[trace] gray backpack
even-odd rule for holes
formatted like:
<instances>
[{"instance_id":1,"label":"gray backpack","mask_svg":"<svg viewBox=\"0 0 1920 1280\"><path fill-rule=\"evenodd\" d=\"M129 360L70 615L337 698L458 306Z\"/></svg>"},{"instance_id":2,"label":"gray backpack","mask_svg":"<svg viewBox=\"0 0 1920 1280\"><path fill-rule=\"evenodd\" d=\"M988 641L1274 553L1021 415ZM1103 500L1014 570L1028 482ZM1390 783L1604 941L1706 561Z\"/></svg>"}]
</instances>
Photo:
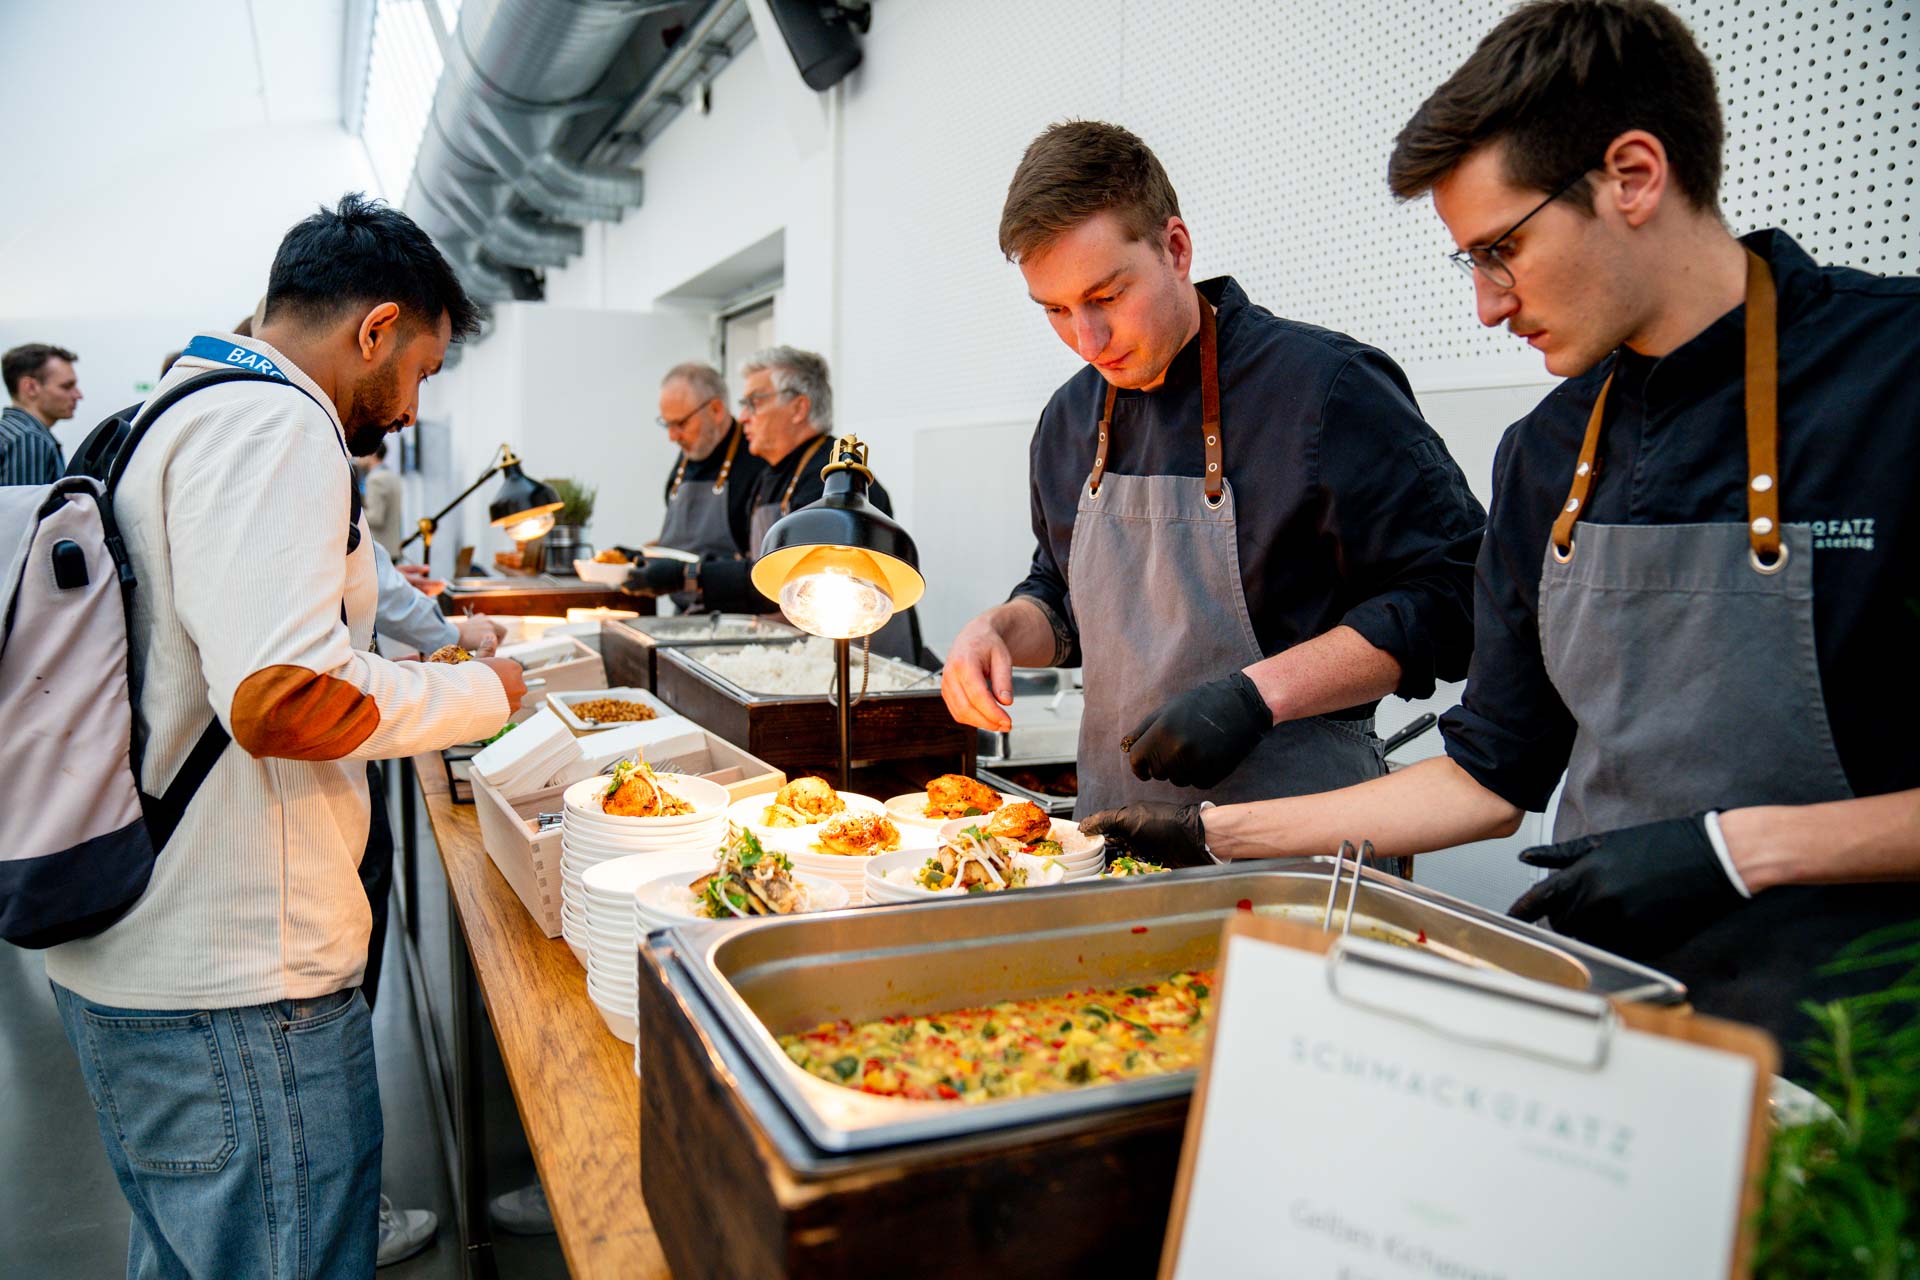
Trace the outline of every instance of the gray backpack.
<instances>
[{"instance_id":1,"label":"gray backpack","mask_svg":"<svg viewBox=\"0 0 1920 1280\"><path fill-rule=\"evenodd\" d=\"M139 674L130 663L128 623L137 582L114 517L112 495L149 424L181 398L205 387L238 380L285 381L247 370L222 368L186 380L150 403L114 414L87 436L64 477L48 486L0 486L0 546L13 545L0 590L0 705L6 709L7 768L0 772L0 939L35 949L99 933L116 922L144 893L157 860L190 801L228 744L230 736L215 715L162 795L150 796L139 788L142 741L134 714Z\"/></svg>"}]
</instances>

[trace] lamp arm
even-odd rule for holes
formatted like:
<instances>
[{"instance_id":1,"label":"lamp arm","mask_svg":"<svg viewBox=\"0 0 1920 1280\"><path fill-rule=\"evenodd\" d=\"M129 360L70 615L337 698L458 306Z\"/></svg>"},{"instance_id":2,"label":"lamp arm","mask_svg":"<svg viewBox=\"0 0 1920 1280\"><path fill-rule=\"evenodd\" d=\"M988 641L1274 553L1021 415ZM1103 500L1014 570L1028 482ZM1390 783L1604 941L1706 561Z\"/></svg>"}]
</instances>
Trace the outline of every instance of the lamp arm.
<instances>
[{"instance_id":1,"label":"lamp arm","mask_svg":"<svg viewBox=\"0 0 1920 1280\"><path fill-rule=\"evenodd\" d=\"M495 458L476 480L433 515L424 519L420 527L402 543L399 549L403 550L424 535L430 538L432 532L440 521L480 487L511 462L502 461L497 452ZM508 457L513 458L509 450Z\"/></svg>"}]
</instances>

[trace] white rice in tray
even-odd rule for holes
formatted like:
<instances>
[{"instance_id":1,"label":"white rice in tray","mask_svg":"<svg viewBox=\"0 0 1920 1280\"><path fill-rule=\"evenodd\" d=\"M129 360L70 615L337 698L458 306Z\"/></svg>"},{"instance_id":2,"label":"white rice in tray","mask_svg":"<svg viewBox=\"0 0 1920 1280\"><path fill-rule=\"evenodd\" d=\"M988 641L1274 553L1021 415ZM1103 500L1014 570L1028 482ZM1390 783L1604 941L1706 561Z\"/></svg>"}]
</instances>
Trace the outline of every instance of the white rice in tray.
<instances>
[{"instance_id":1,"label":"white rice in tray","mask_svg":"<svg viewBox=\"0 0 1920 1280\"><path fill-rule=\"evenodd\" d=\"M816 637L786 645L758 645L731 651L713 649L683 652L740 688L749 692L788 696L824 696L831 687L835 667L832 641ZM923 671L874 657L866 687L871 692L888 692L919 684ZM856 695L860 687L862 658L857 650L851 656L850 683Z\"/></svg>"}]
</instances>

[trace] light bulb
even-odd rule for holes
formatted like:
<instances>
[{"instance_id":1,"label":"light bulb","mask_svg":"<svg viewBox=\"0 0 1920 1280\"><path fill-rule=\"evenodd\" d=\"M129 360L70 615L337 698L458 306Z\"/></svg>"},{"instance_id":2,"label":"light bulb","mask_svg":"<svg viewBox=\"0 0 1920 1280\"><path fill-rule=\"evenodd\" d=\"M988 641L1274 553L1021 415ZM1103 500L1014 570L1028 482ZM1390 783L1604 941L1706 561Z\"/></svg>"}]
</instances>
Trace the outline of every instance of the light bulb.
<instances>
[{"instance_id":1,"label":"light bulb","mask_svg":"<svg viewBox=\"0 0 1920 1280\"><path fill-rule=\"evenodd\" d=\"M811 634L838 639L848 639L868 635L880 629L893 614L892 597L877 580L877 572L870 578L838 564L794 575L782 587L779 600L783 612L795 626Z\"/></svg>"},{"instance_id":2,"label":"light bulb","mask_svg":"<svg viewBox=\"0 0 1920 1280\"><path fill-rule=\"evenodd\" d=\"M552 528L555 522L553 512L545 512L540 514L517 519L503 526L507 536L515 542L524 542L542 536Z\"/></svg>"}]
</instances>

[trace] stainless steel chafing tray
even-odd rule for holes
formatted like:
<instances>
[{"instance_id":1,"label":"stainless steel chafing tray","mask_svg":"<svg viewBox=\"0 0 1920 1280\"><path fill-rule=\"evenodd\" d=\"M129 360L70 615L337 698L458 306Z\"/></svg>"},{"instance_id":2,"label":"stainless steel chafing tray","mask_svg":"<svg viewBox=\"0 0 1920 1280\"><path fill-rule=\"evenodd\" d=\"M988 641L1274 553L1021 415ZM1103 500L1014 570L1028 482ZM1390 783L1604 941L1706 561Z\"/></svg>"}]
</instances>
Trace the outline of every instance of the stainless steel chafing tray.
<instances>
[{"instance_id":1,"label":"stainless steel chafing tray","mask_svg":"<svg viewBox=\"0 0 1920 1280\"><path fill-rule=\"evenodd\" d=\"M788 642L803 639L805 634L785 622L752 614L710 613L700 614L647 617L627 620L626 625L658 645L681 646L696 644L738 644Z\"/></svg>"},{"instance_id":2,"label":"stainless steel chafing tray","mask_svg":"<svg viewBox=\"0 0 1920 1280\"><path fill-rule=\"evenodd\" d=\"M1011 676L1013 700L1007 711L1012 725L1007 731L977 730L977 752L981 763L1002 769L1029 764L1052 764L1072 761L1077 753L1079 728L1084 709L1084 692L1074 681L1075 671L1063 668L1016 669Z\"/></svg>"},{"instance_id":3,"label":"stainless steel chafing tray","mask_svg":"<svg viewBox=\"0 0 1920 1280\"><path fill-rule=\"evenodd\" d=\"M1192 1088L1191 1072L1032 1097L973 1104L915 1102L871 1096L812 1077L787 1060L775 1037L831 1020L925 1013L1056 993L1085 985L1120 986L1214 963L1223 920L1244 901L1254 910L1317 916L1327 897L1330 859L1284 859L1255 868L1222 867L969 899L739 924L691 925L654 935L647 944L658 955L672 954L703 999L702 1021L740 1051L788 1116L761 1116L763 1129L783 1128L789 1115L816 1147L846 1153L1058 1120L1183 1096ZM1635 1001L1676 1004L1686 995L1680 983L1647 968L1415 885L1368 871L1359 895L1356 915L1424 934L1442 947L1522 976ZM771 1104L755 1090L743 1095L755 1109Z\"/></svg>"}]
</instances>

